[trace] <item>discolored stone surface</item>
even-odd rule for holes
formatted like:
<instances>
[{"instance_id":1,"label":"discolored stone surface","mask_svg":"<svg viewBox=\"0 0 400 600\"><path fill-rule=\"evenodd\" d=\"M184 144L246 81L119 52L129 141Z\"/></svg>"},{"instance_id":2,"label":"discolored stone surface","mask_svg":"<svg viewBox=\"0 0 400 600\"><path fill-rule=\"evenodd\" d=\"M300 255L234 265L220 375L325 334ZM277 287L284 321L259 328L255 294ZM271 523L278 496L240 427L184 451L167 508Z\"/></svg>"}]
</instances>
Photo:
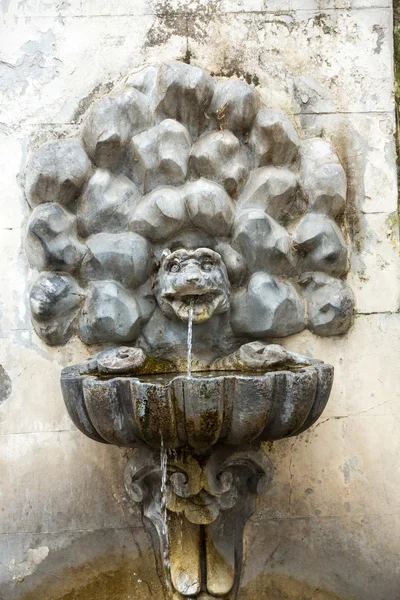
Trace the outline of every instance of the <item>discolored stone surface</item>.
<instances>
[{"instance_id":1,"label":"discolored stone surface","mask_svg":"<svg viewBox=\"0 0 400 600\"><path fill-rule=\"evenodd\" d=\"M187 174L189 154L191 147L191 138L186 128L174 120L167 119L154 127L132 138L130 150L132 157L132 172L133 178L143 189L144 193L148 193L153 189L165 185L176 186L184 183Z\"/></svg>"},{"instance_id":2,"label":"discolored stone surface","mask_svg":"<svg viewBox=\"0 0 400 600\"><path fill-rule=\"evenodd\" d=\"M347 332L351 325L353 312L354 300L354 296L350 288L342 281L319 272L311 272L303 274L300 280L302 291L307 303L308 327L313 333L323 336L341 335Z\"/></svg>"},{"instance_id":3,"label":"discolored stone surface","mask_svg":"<svg viewBox=\"0 0 400 600\"><path fill-rule=\"evenodd\" d=\"M66 206L72 203L78 195L90 172L91 166L90 160L78 140L68 139L48 142L33 154L30 160L26 174L25 189L28 201L32 207L45 202L58 202Z\"/></svg>"},{"instance_id":4,"label":"discolored stone surface","mask_svg":"<svg viewBox=\"0 0 400 600\"><path fill-rule=\"evenodd\" d=\"M121 284L111 281L101 281L90 284L88 296L83 307L79 323L79 334L82 340L88 344L103 342L130 342L135 340L140 331L141 314L136 299Z\"/></svg>"},{"instance_id":5,"label":"discolored stone surface","mask_svg":"<svg viewBox=\"0 0 400 600\"><path fill-rule=\"evenodd\" d=\"M108 233L100 233L87 239L87 245L88 251L82 264L81 275L85 281L104 280L113 280L117 281L129 289L138 287L149 278L151 270L151 257L149 244L146 239L137 234L129 232L116 234Z\"/></svg>"},{"instance_id":6,"label":"discolored stone surface","mask_svg":"<svg viewBox=\"0 0 400 600\"><path fill-rule=\"evenodd\" d=\"M47 203L37 207L33 212L28 223L27 230L26 246L31 264L41 270L73 271L78 267L86 252L86 247L78 240L76 232L76 218L57 203Z\"/></svg>"},{"instance_id":7,"label":"discolored stone surface","mask_svg":"<svg viewBox=\"0 0 400 600\"><path fill-rule=\"evenodd\" d=\"M284 337L298 332L304 329L306 325L305 318L305 305L292 283L284 283L266 273L258 272L251 277L245 289L240 290L231 300L232 318L232 324L235 334L243 336L249 336L253 338Z\"/></svg>"},{"instance_id":8,"label":"discolored stone surface","mask_svg":"<svg viewBox=\"0 0 400 600\"><path fill-rule=\"evenodd\" d=\"M328 274L339 276L344 275L348 269L348 251L340 229L333 220L326 216L315 213L310 213L305 216L297 228L294 235L294 242L297 250L301 256L300 261L302 271L322 271Z\"/></svg>"},{"instance_id":9,"label":"discolored stone surface","mask_svg":"<svg viewBox=\"0 0 400 600\"><path fill-rule=\"evenodd\" d=\"M273 167L262 167L252 172L246 185L238 201L238 205L241 210L248 208L257 208L264 211L274 218L280 221L286 221L292 217L296 216L301 207L300 199L297 193L298 185L296 176L290 169L281 169Z\"/></svg>"},{"instance_id":10,"label":"discolored stone surface","mask_svg":"<svg viewBox=\"0 0 400 600\"><path fill-rule=\"evenodd\" d=\"M334 149L330 143L325 140L318 138L316 139L306 140L302 143L300 153L300 167L302 188L308 199L310 208L313 211L325 214L335 218L344 211L346 196L346 190L347 184L345 172Z\"/></svg>"},{"instance_id":11,"label":"discolored stone surface","mask_svg":"<svg viewBox=\"0 0 400 600\"><path fill-rule=\"evenodd\" d=\"M42 273L34 283L30 291L29 300L33 324L36 332L50 345L56 345L65 344L74 332L77 314L85 296L84 292L70 275L58 273Z\"/></svg>"},{"instance_id":12,"label":"discolored stone surface","mask_svg":"<svg viewBox=\"0 0 400 600\"><path fill-rule=\"evenodd\" d=\"M125 154L131 137L147 128L149 124L149 108L147 98L133 87L119 95L105 96L93 106L85 122L82 135L83 143L92 161L100 168L108 168L113 171L122 169L125 161Z\"/></svg>"},{"instance_id":13,"label":"discolored stone surface","mask_svg":"<svg viewBox=\"0 0 400 600\"><path fill-rule=\"evenodd\" d=\"M260 109L253 124L249 138L249 143L253 153L255 166L259 167L270 164L277 166L290 165L296 160L300 143L300 139L293 125L284 111L276 109L269 109L264 107Z\"/></svg>"},{"instance_id":14,"label":"discolored stone surface","mask_svg":"<svg viewBox=\"0 0 400 600\"><path fill-rule=\"evenodd\" d=\"M77 203L77 226L79 234L84 237L103 232L120 232L128 229L130 216L141 195L134 184L122 174L116 175L104 169L97 169L89 181Z\"/></svg>"},{"instance_id":15,"label":"discolored stone surface","mask_svg":"<svg viewBox=\"0 0 400 600\"><path fill-rule=\"evenodd\" d=\"M237 138L229 130L225 131L212 132L201 137L193 146L190 158L191 175L195 178L203 177L216 182L223 186L232 197L236 197L237 193L243 186L248 176L249 169L247 157Z\"/></svg>"},{"instance_id":16,"label":"discolored stone surface","mask_svg":"<svg viewBox=\"0 0 400 600\"><path fill-rule=\"evenodd\" d=\"M278 274L292 274L296 266L297 258L292 248L292 242L287 230L260 209L251 209L237 214L232 240L232 245L234 249L241 253L249 269L255 271L264 269L270 272Z\"/></svg>"}]
</instances>

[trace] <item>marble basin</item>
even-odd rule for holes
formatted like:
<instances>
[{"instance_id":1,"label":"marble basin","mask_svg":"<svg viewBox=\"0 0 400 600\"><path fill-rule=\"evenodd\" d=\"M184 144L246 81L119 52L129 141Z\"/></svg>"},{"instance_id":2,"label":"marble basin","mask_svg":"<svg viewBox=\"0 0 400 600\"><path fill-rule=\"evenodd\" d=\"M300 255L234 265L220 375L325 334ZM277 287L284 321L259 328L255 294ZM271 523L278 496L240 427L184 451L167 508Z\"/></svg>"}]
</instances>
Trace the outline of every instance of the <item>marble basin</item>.
<instances>
[{"instance_id":1,"label":"marble basin","mask_svg":"<svg viewBox=\"0 0 400 600\"><path fill-rule=\"evenodd\" d=\"M133 447L144 443L154 447L177 448L190 445L196 453L204 453L217 443L237 446L256 441L272 441L299 434L311 426L320 416L328 400L333 380L333 367L317 361L315 365L289 370L262 372L217 371L194 373L190 379L183 373L171 373L158 375L106 377L90 370L90 363L84 363L63 369L61 380L64 399L71 418L77 427L85 434L96 441L120 446Z\"/></svg>"}]
</instances>

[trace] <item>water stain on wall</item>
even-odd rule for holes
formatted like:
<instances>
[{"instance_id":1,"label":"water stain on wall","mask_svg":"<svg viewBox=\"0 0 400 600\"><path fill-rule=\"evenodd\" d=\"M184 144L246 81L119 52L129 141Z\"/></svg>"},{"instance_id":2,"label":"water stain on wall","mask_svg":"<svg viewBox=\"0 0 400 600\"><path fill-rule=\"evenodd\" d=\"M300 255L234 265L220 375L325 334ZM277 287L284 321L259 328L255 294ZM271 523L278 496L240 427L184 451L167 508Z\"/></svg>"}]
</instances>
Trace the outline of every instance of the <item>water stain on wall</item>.
<instances>
[{"instance_id":1,"label":"water stain on wall","mask_svg":"<svg viewBox=\"0 0 400 600\"><path fill-rule=\"evenodd\" d=\"M38 586L18 597L22 600L94 600L140 600L164 600L164 594L155 568L152 553L132 560L125 556L117 555L109 555L100 557L76 567L68 567L59 572L55 572L48 576Z\"/></svg>"},{"instance_id":2,"label":"water stain on wall","mask_svg":"<svg viewBox=\"0 0 400 600\"><path fill-rule=\"evenodd\" d=\"M238 600L252 600L257 597L260 600L344 600L335 594L326 590L311 585L306 582L298 580L292 577L284 575L272 573L258 576L243 588L240 593Z\"/></svg>"},{"instance_id":3,"label":"water stain on wall","mask_svg":"<svg viewBox=\"0 0 400 600\"><path fill-rule=\"evenodd\" d=\"M33 590L23 595L20 600L80 600L142 600L165 600L165 596L154 566L153 558L150 554L132 561L120 556L110 556L99 558L75 568L66 568L63 572L54 574ZM252 600L256 597L260 600L343 600L333 593L316 587L292 577L279 574L269 574L257 577L239 591L238 600ZM107 564L108 568L104 570Z\"/></svg>"}]
</instances>

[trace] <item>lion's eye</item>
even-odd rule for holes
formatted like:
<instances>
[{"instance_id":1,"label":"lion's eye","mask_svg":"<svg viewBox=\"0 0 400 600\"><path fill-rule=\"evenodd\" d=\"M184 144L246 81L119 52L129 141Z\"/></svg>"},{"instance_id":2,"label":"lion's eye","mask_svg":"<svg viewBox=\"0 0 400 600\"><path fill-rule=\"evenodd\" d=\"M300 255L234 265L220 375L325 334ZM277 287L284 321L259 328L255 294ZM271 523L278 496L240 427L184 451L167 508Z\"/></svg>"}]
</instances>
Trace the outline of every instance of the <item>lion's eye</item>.
<instances>
[{"instance_id":1,"label":"lion's eye","mask_svg":"<svg viewBox=\"0 0 400 600\"><path fill-rule=\"evenodd\" d=\"M179 264L175 263L173 263L170 267L169 271L175 273L180 271L180 267Z\"/></svg>"},{"instance_id":2,"label":"lion's eye","mask_svg":"<svg viewBox=\"0 0 400 600\"><path fill-rule=\"evenodd\" d=\"M202 269L206 271L210 271L212 269L213 265L211 262L206 262L202 264Z\"/></svg>"}]
</instances>

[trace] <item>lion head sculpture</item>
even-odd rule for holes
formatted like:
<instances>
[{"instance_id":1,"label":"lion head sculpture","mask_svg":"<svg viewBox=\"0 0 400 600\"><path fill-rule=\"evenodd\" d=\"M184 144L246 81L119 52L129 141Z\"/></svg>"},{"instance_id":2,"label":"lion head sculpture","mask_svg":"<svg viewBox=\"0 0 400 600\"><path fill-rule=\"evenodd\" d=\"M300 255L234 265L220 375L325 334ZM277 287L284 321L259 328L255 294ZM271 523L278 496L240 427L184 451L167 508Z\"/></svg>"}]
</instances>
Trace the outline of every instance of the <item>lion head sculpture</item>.
<instances>
[{"instance_id":1,"label":"lion head sculpture","mask_svg":"<svg viewBox=\"0 0 400 600\"><path fill-rule=\"evenodd\" d=\"M194 323L202 323L214 315L227 311L229 306L229 290L230 286L226 269L221 257L217 252L207 248L199 248L195 250L180 249L171 253L169 249L164 251L161 258L161 264L155 282L154 292L159 306L164 314L170 318L177 317L184 321L188 321L190 308L192 307Z\"/></svg>"}]
</instances>

